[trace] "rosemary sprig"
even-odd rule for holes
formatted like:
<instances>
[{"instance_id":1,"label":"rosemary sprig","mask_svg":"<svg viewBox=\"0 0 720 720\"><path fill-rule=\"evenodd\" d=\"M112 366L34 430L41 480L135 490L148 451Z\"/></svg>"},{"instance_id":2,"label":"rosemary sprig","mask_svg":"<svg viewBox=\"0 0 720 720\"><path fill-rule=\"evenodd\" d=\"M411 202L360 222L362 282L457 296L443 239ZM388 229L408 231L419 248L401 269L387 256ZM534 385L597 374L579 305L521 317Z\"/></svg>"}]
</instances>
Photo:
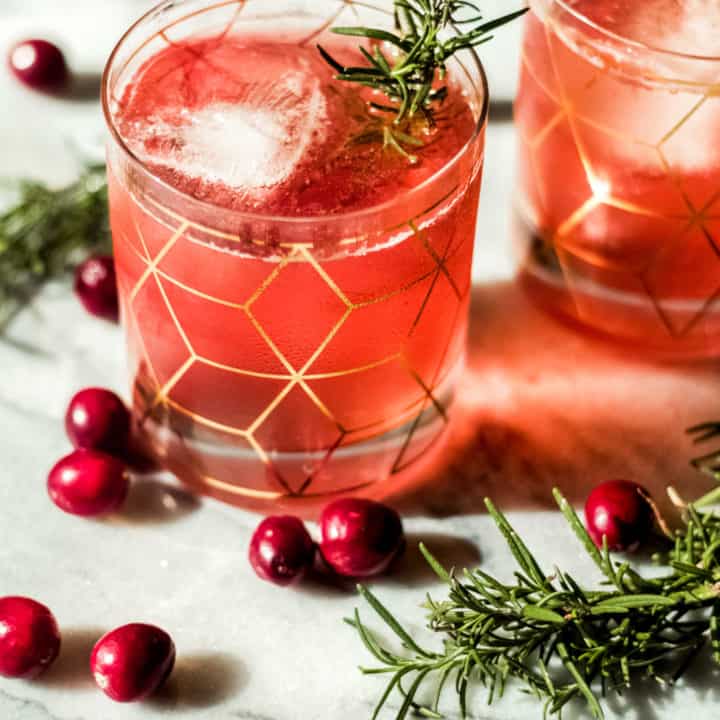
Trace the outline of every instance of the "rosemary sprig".
<instances>
[{"instance_id":1,"label":"rosemary sprig","mask_svg":"<svg viewBox=\"0 0 720 720\"><path fill-rule=\"evenodd\" d=\"M371 108L381 114L390 114L392 118L382 131L378 130L372 137L403 152L402 145L409 144L408 137L413 137L411 120L420 114L426 122L432 123L432 114L447 96L448 88L443 84L447 73L447 61L460 50L476 47L492 39L492 32L527 12L527 8L490 20L485 20L479 5L471 0L394 0L394 31L360 26L331 28L335 34L365 38L369 44L358 48L368 64L356 66L344 66L319 44L318 50L329 65L336 71L338 80L359 84L382 92L388 99L383 103L370 102Z\"/></svg>"},{"instance_id":2,"label":"rosemary sprig","mask_svg":"<svg viewBox=\"0 0 720 720\"><path fill-rule=\"evenodd\" d=\"M682 524L668 550L655 556L667 569L661 576L645 577L626 563L614 560L606 548L596 548L575 511L557 489L554 495L560 509L591 560L601 569L607 587L600 589L583 588L571 575L557 569L547 574L503 514L488 499L487 508L506 541L518 565L514 580L506 583L480 570L447 571L422 544L421 551L440 579L449 585L448 598L440 602L427 597L428 627L443 637L442 649L433 652L418 646L398 621L367 588L360 586L360 593L401 642L405 652L396 653L379 643L357 613L351 623L380 665L362 672L389 674L390 680L372 716L376 718L392 694L398 692L402 703L395 720L402 720L412 710L430 718L441 718L439 703L443 688L452 680L464 718L468 710L468 689L475 683L487 688L489 702L502 695L509 680L518 682L543 703L543 717L559 715L570 700L584 700L590 717L600 720L604 717L600 699L608 692L620 692L645 677L670 686L689 668L709 641L715 661L720 663L720 516L700 510L717 491L682 509ZM719 426L703 426L709 437L718 434Z\"/></svg>"},{"instance_id":3,"label":"rosemary sprig","mask_svg":"<svg viewBox=\"0 0 720 720\"><path fill-rule=\"evenodd\" d=\"M6 210L0 212L0 328L1 330L17 306L28 299L43 282L62 275L91 251L108 250L110 243L107 203L107 189L104 166L88 166L75 182L61 189L52 189L42 183L34 181L22 181L10 187L16 199Z\"/></svg>"}]
</instances>

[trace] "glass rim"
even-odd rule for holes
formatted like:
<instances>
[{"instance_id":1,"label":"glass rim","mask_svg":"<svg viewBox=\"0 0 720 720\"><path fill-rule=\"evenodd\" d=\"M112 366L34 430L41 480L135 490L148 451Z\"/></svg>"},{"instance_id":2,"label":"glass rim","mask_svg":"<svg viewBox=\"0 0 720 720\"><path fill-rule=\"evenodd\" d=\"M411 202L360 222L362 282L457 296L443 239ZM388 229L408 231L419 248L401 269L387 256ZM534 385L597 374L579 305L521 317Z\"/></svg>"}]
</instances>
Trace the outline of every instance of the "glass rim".
<instances>
[{"instance_id":1,"label":"glass rim","mask_svg":"<svg viewBox=\"0 0 720 720\"><path fill-rule=\"evenodd\" d=\"M653 53L677 59L689 60L695 62L701 62L720 63L720 55L708 55L675 51L638 40L624 36L603 26L598 22L590 19L584 13L569 5L568 0L551 0L551 3L556 5L586 26L614 41L633 48L649 53Z\"/></svg>"},{"instance_id":2,"label":"glass rim","mask_svg":"<svg viewBox=\"0 0 720 720\"><path fill-rule=\"evenodd\" d=\"M418 185L386 201L356 210L338 213L294 216L266 214L227 208L198 198L181 190L159 177L129 147L118 130L110 105L112 94L110 90L110 76L119 53L134 32L147 23L168 1L164 0L145 12L127 28L115 45L104 67L101 82L101 99L104 118L112 140L134 166L166 192L179 197L204 211L233 217L249 222L265 222L301 225L315 223L345 222L374 216L403 203L408 203L438 182L441 178L460 162L481 137L488 121L490 104L488 79L483 64L474 48L468 49L479 76L479 86L471 79L474 89L482 94L481 109L470 137L449 161ZM195 11L176 20L174 24L199 13L236 2L242 4L243 0L219 0L200 11ZM341 0L347 4L352 4L352 0Z\"/></svg>"}]
</instances>

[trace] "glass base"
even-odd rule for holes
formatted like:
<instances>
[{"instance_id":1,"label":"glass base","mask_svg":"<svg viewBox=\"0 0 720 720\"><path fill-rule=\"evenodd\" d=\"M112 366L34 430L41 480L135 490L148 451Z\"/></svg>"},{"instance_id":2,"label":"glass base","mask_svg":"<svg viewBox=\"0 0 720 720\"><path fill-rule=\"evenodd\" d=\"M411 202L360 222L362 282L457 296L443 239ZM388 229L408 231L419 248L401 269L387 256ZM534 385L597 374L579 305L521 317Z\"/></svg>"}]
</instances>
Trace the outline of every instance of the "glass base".
<instances>
[{"instance_id":1,"label":"glass base","mask_svg":"<svg viewBox=\"0 0 720 720\"><path fill-rule=\"evenodd\" d=\"M548 236L532 227L516 211L513 231L519 262L519 283L539 307L576 328L602 337L620 345L630 352L671 359L690 359L713 358L720 355L720 298L664 296L663 288L650 288L641 273L610 267L599 260L592 262L567 248L556 247ZM720 290L720 272L717 284Z\"/></svg>"},{"instance_id":2,"label":"glass base","mask_svg":"<svg viewBox=\"0 0 720 720\"><path fill-rule=\"evenodd\" d=\"M341 496L367 497L381 499L422 481L434 464L445 443L456 378L461 368L461 363L415 416L402 425L380 435L347 444L340 442L334 447L312 452L259 451L245 439L216 435L166 406L158 406L151 413L142 411L148 404L149 390L137 382L134 389L136 422L140 432L140 442L156 464L170 471L194 491L233 505L260 512L285 511L312 518L331 500Z\"/></svg>"}]
</instances>

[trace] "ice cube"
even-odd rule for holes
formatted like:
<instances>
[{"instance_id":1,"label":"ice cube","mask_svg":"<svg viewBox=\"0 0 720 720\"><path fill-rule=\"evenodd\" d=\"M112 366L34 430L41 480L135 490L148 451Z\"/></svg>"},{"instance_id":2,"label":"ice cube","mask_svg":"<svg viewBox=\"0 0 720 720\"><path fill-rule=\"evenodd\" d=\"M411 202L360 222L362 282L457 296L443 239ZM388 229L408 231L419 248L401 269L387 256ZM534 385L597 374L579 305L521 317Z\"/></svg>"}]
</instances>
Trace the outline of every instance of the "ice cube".
<instances>
[{"instance_id":1,"label":"ice cube","mask_svg":"<svg viewBox=\"0 0 720 720\"><path fill-rule=\"evenodd\" d=\"M239 191L276 185L287 178L301 159L324 112L324 97L317 89L307 97L290 103L244 104L216 103L197 109L182 108L175 123L152 116L146 121L136 121L128 141L143 161L170 169L190 178L222 183Z\"/></svg>"},{"instance_id":2,"label":"ice cube","mask_svg":"<svg viewBox=\"0 0 720 720\"><path fill-rule=\"evenodd\" d=\"M288 178L306 153L310 144L321 143L326 132L327 101L315 69L301 64L279 66L276 52L271 63L262 54L245 63L243 72L233 76L228 72L238 66L226 60L224 69L208 64L199 66L198 74L192 80L172 78L165 84L176 83L175 91L149 98L130 96L139 108L133 108L122 129L126 141L137 156L144 162L190 180L224 184L241 196L277 185Z\"/></svg>"}]
</instances>

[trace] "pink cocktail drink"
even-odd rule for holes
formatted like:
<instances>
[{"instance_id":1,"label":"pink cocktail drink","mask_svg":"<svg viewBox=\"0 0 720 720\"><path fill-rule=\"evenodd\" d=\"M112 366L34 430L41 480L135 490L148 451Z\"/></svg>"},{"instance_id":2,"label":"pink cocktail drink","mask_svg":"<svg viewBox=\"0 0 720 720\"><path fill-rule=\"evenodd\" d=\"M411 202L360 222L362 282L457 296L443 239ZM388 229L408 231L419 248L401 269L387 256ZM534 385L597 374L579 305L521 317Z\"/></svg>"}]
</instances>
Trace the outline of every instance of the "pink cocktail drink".
<instances>
[{"instance_id":1,"label":"pink cocktail drink","mask_svg":"<svg viewBox=\"0 0 720 720\"><path fill-rule=\"evenodd\" d=\"M720 74L719 5L701 0L677 2L666 0L536 0L527 19L517 117L521 145L519 221L523 280L543 304L590 327L642 350L672 355L716 355L720 349L720 155L715 139L720 131L720 100L715 89Z\"/></svg>"},{"instance_id":2,"label":"pink cocktail drink","mask_svg":"<svg viewBox=\"0 0 720 720\"><path fill-rule=\"evenodd\" d=\"M454 386L463 362L485 114L484 86L475 87L460 65L435 126L423 128L424 142L414 161L377 140L382 121L367 108L370 92L339 83L314 46L319 39L342 61L355 61L357 41L327 35L324 19L302 16L284 25L279 17L271 35L248 3L214 5L214 27L195 28L194 3L168 27L155 30L144 58L131 61L116 80L108 108L117 143L109 152L111 214L117 269L132 366L135 414L151 448L161 461L192 485L229 501L258 507L272 503L310 506L328 495L347 492L381 495L390 491L439 444L450 417Z\"/></svg>"}]
</instances>

